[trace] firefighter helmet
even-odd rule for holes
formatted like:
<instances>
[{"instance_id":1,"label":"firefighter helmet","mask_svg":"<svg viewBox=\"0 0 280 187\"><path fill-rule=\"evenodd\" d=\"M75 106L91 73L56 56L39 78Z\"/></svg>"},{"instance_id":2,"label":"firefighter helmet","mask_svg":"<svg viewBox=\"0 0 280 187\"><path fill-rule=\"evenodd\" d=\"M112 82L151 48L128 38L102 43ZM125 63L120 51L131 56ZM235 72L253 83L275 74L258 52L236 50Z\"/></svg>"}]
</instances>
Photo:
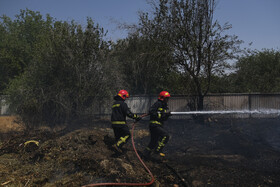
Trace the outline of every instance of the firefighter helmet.
<instances>
[{"instance_id":1,"label":"firefighter helmet","mask_svg":"<svg viewBox=\"0 0 280 187\"><path fill-rule=\"evenodd\" d=\"M124 99L129 98L129 93L125 90L121 90L118 92L118 97L119 95L122 99L126 100Z\"/></svg>"},{"instance_id":2,"label":"firefighter helmet","mask_svg":"<svg viewBox=\"0 0 280 187\"><path fill-rule=\"evenodd\" d=\"M162 101L166 98L169 98L170 96L169 92L165 91L161 91L163 92L160 92L158 99Z\"/></svg>"}]
</instances>

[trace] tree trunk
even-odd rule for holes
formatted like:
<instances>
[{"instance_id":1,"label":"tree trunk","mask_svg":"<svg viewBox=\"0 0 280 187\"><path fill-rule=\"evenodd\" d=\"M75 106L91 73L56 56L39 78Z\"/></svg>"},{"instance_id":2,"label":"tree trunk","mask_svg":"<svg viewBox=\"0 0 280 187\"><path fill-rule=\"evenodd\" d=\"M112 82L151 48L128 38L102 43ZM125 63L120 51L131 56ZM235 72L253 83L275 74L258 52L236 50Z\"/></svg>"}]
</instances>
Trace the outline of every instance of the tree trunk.
<instances>
[{"instance_id":1,"label":"tree trunk","mask_svg":"<svg viewBox=\"0 0 280 187\"><path fill-rule=\"evenodd\" d=\"M204 96L201 94L199 94L197 100L197 104L196 102L197 106L197 111L203 111L204 107ZM199 124L203 125L205 124L204 122L205 116L201 114L197 114L195 118L199 123Z\"/></svg>"},{"instance_id":2,"label":"tree trunk","mask_svg":"<svg viewBox=\"0 0 280 187\"><path fill-rule=\"evenodd\" d=\"M204 97L201 93L200 95L199 93L197 103L197 107L198 111L203 111L204 107L203 104L204 106Z\"/></svg>"}]
</instances>

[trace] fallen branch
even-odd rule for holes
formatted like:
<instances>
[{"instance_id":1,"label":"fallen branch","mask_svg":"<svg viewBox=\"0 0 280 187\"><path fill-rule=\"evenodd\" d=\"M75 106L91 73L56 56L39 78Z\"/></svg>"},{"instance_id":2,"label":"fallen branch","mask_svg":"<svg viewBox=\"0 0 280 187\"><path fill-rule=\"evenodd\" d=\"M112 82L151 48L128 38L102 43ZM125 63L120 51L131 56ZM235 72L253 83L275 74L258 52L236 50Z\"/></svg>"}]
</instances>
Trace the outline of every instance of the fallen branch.
<instances>
[{"instance_id":1,"label":"fallen branch","mask_svg":"<svg viewBox=\"0 0 280 187\"><path fill-rule=\"evenodd\" d=\"M3 186L8 184L13 181L8 181L3 183L0 185L4 185Z\"/></svg>"}]
</instances>

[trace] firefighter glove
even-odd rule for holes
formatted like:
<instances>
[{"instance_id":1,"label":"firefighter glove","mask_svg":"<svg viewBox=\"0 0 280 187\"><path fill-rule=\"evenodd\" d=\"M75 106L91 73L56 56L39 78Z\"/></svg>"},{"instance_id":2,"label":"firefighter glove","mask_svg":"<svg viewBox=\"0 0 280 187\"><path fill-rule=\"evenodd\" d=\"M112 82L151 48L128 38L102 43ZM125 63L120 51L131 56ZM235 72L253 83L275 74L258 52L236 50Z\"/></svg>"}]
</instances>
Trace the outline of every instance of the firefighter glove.
<instances>
[{"instance_id":1,"label":"firefighter glove","mask_svg":"<svg viewBox=\"0 0 280 187\"><path fill-rule=\"evenodd\" d=\"M168 116L168 117L173 115L171 113L170 111L165 114Z\"/></svg>"},{"instance_id":2,"label":"firefighter glove","mask_svg":"<svg viewBox=\"0 0 280 187\"><path fill-rule=\"evenodd\" d=\"M137 116L135 120L138 121L140 121L142 118L143 117Z\"/></svg>"}]
</instances>

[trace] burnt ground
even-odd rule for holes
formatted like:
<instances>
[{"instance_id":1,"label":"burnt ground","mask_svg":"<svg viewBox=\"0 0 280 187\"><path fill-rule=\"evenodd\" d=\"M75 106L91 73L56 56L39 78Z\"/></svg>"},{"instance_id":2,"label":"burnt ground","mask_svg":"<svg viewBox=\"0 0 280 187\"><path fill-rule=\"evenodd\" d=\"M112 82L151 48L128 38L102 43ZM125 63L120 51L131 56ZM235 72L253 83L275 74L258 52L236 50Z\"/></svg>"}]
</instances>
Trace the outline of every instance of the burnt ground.
<instances>
[{"instance_id":1,"label":"burnt ground","mask_svg":"<svg viewBox=\"0 0 280 187\"><path fill-rule=\"evenodd\" d=\"M161 186L165 187L176 186L280 186L280 119L209 119L207 123L202 124L197 121L189 119L181 120L169 119L165 126L170 133L171 138L165 149L166 158L163 162L154 159L145 161L157 180L152 186ZM109 121L93 121L92 123L55 131L45 128L29 131L0 135L0 186L80 186L93 183L112 182L148 183L151 179L149 175L142 166L135 155L131 143L127 144L127 151L121 155L116 155L111 148L113 141L113 134ZM149 141L148 121L143 120L136 126L135 135L135 141L138 150L142 151ZM32 142L24 146L25 142L30 140L40 141L38 146Z\"/></svg>"}]
</instances>

